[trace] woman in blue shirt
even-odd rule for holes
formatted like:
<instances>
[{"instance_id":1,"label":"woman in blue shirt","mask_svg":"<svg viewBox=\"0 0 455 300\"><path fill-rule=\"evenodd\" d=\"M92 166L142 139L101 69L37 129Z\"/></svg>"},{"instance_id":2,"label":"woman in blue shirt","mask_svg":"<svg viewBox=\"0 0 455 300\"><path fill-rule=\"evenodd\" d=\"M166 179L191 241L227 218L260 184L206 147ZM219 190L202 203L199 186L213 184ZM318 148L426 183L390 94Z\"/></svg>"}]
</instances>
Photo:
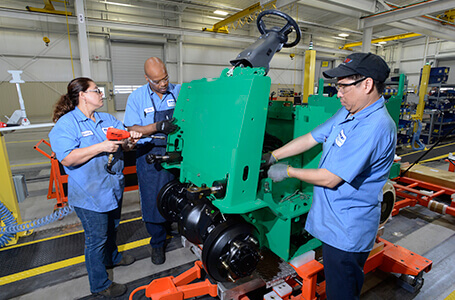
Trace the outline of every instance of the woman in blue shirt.
<instances>
[{"instance_id":1,"label":"woman in blue shirt","mask_svg":"<svg viewBox=\"0 0 455 300\"><path fill-rule=\"evenodd\" d=\"M135 258L129 255L119 253L116 244L116 231L120 220L122 200L124 188L124 176L122 172L124 166L122 150L131 150L143 134L130 130L130 138L120 141L111 141L106 138L107 128L112 127L125 130L122 123L108 113L96 112L97 109L103 106L103 94L92 79L81 77L72 80L68 85L66 94L62 96L55 106L53 114L53 120L56 124L49 134L52 149L68 176L68 201L74 208L83 226L85 234L85 259L90 285L91 292L110 297L120 296L126 292L126 285L116 283L109 280L106 268L121 265L128 265L134 262ZM107 172L105 167L108 161L109 154L113 154L111 172Z\"/></svg>"}]
</instances>

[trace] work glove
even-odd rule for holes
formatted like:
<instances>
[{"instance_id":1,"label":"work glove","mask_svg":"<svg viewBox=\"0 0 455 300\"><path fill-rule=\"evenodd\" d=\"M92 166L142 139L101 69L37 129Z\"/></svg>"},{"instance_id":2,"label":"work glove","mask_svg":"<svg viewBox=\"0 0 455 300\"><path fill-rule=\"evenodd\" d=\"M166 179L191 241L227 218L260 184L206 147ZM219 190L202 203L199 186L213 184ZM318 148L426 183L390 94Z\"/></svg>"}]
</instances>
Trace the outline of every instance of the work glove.
<instances>
[{"instance_id":1,"label":"work glove","mask_svg":"<svg viewBox=\"0 0 455 300\"><path fill-rule=\"evenodd\" d=\"M173 118L169 120L165 120L157 122L156 125L157 132L161 133L168 134L172 133L179 129L179 127L173 123L175 120L175 118Z\"/></svg>"},{"instance_id":2,"label":"work glove","mask_svg":"<svg viewBox=\"0 0 455 300\"><path fill-rule=\"evenodd\" d=\"M276 163L277 161L276 157L270 152L266 153L265 153L262 155L260 169L262 170L267 169L272 165Z\"/></svg>"},{"instance_id":3,"label":"work glove","mask_svg":"<svg viewBox=\"0 0 455 300\"><path fill-rule=\"evenodd\" d=\"M289 165L281 163L277 163L279 164L272 165L268 171L268 177L272 179L273 182L279 182L284 180L285 179L290 177L288 172L289 166Z\"/></svg>"}]
</instances>

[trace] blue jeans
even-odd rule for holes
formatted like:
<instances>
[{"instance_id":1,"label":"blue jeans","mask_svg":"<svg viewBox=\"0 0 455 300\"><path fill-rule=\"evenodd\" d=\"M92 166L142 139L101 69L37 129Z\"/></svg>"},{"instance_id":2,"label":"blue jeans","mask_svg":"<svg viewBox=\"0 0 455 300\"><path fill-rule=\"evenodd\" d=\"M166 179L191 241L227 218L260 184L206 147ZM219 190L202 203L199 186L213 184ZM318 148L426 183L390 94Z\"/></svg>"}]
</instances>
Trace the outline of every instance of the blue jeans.
<instances>
[{"instance_id":1,"label":"blue jeans","mask_svg":"<svg viewBox=\"0 0 455 300\"><path fill-rule=\"evenodd\" d=\"M360 298L360 294L364 280L364 275L363 268L370 252L347 252L333 247L327 244L323 243L322 247L323 255L324 272L326 281L326 295L328 300L340 299L341 300L354 300Z\"/></svg>"},{"instance_id":2,"label":"blue jeans","mask_svg":"<svg viewBox=\"0 0 455 300\"><path fill-rule=\"evenodd\" d=\"M147 231L151 237L150 242L151 247L154 248L159 248L164 246L165 244L166 238L167 236L165 223L157 223L145 222L145 224Z\"/></svg>"},{"instance_id":3,"label":"blue jeans","mask_svg":"<svg viewBox=\"0 0 455 300\"><path fill-rule=\"evenodd\" d=\"M120 262L123 256L117 250L116 240L117 228L119 224L121 212L121 200L118 208L111 211L102 213L75 207L76 213L82 223L85 235L85 262L90 284L90 289L92 293L96 293L105 290L111 285L112 281L108 279L108 274L106 270L106 266L112 266Z\"/></svg>"}]
</instances>

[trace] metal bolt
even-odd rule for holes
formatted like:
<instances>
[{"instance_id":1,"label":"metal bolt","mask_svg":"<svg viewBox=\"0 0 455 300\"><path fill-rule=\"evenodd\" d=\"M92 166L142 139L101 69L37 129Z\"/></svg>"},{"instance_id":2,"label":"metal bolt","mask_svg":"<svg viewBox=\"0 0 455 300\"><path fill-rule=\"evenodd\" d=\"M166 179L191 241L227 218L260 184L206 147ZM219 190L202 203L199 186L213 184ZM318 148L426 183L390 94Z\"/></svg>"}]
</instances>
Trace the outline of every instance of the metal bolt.
<instances>
[{"instance_id":1,"label":"metal bolt","mask_svg":"<svg viewBox=\"0 0 455 300\"><path fill-rule=\"evenodd\" d=\"M227 276L230 281L234 283L236 282L234 278L229 274Z\"/></svg>"},{"instance_id":2,"label":"metal bolt","mask_svg":"<svg viewBox=\"0 0 455 300\"><path fill-rule=\"evenodd\" d=\"M234 241L233 244L236 248L240 248L242 246L236 241Z\"/></svg>"},{"instance_id":3,"label":"metal bolt","mask_svg":"<svg viewBox=\"0 0 455 300\"><path fill-rule=\"evenodd\" d=\"M224 261L221 262L221 263L223 267L227 270L229 270L230 269L228 264Z\"/></svg>"},{"instance_id":4,"label":"metal bolt","mask_svg":"<svg viewBox=\"0 0 455 300\"><path fill-rule=\"evenodd\" d=\"M249 241L256 245L258 244L258 242L255 238L251 237L249 237Z\"/></svg>"}]
</instances>

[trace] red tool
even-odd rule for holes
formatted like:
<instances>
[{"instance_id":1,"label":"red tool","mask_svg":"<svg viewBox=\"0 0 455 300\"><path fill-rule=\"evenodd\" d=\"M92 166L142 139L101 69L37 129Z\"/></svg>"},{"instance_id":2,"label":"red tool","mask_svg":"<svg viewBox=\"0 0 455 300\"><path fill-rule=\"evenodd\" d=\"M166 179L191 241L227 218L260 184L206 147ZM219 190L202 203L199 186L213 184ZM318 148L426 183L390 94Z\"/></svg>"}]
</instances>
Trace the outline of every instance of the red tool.
<instances>
[{"instance_id":1,"label":"red tool","mask_svg":"<svg viewBox=\"0 0 455 300\"><path fill-rule=\"evenodd\" d=\"M130 133L128 131L111 127L107 129L106 138L112 141L120 141L126 139L130 137ZM106 171L111 174L115 174L116 173L111 170L113 158L114 157L112 152L109 156L108 162L105 166ZM145 138L147 137L161 139L166 139L166 137L164 136L150 135L144 135L140 138Z\"/></svg>"},{"instance_id":2,"label":"red tool","mask_svg":"<svg viewBox=\"0 0 455 300\"><path fill-rule=\"evenodd\" d=\"M119 141L130 137L130 133L127 131L111 127L109 128L108 128L106 136L107 136L107 139L112 140ZM149 138L166 139L166 137L165 136L151 135L144 135L140 138Z\"/></svg>"},{"instance_id":3,"label":"red tool","mask_svg":"<svg viewBox=\"0 0 455 300\"><path fill-rule=\"evenodd\" d=\"M127 131L111 127L109 128L108 129L106 135L107 139L114 141L118 141L129 138L130 137L130 133Z\"/></svg>"},{"instance_id":4,"label":"red tool","mask_svg":"<svg viewBox=\"0 0 455 300\"><path fill-rule=\"evenodd\" d=\"M130 137L130 133L128 131L110 127L107 131L106 136L108 140L115 141L120 141L126 139ZM114 154L110 152L107 164L105 166L106 171L110 174L114 175L116 173L111 170L114 156Z\"/></svg>"}]
</instances>

